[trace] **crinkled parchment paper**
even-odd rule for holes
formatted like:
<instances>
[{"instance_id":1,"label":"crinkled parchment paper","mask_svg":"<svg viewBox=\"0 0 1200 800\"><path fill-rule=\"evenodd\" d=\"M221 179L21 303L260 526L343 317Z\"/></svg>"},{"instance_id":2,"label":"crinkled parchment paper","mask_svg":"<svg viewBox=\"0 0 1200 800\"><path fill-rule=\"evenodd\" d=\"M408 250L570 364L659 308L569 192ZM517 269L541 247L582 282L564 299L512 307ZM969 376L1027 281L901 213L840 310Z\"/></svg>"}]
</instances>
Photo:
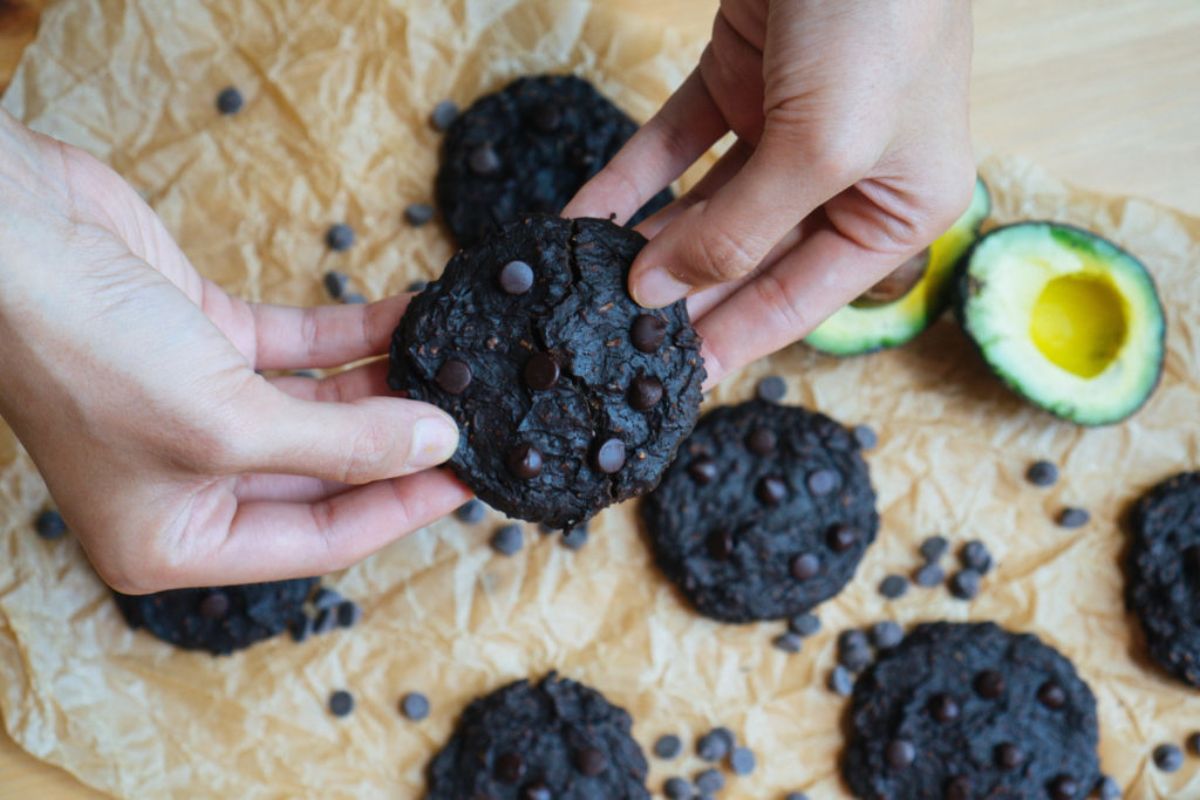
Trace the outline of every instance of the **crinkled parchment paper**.
<instances>
[{"instance_id":1,"label":"crinkled parchment paper","mask_svg":"<svg viewBox=\"0 0 1200 800\"><path fill-rule=\"evenodd\" d=\"M714 392L709 404L744 400L762 374L785 374L790 398L850 423L871 422L881 431L881 444L870 456L884 527L850 588L819 609L825 629L793 657L768 647L780 625L723 626L695 616L651 566L630 503L599 516L589 545L575 554L528 528L525 549L512 559L495 556L485 543L498 519L470 528L447 519L415 534L329 582L365 606L360 626L295 645L284 637L228 659L183 653L127 629L75 543L39 541L29 523L48 498L30 461L7 432L0 436L0 702L6 729L24 749L122 797L417 797L424 765L469 699L509 680L555 669L593 684L633 713L642 744L669 730L691 736L718 722L733 726L761 756L756 775L734 781L725 796L769 798L800 788L817 798L846 796L836 774L843 701L825 689L836 630L877 620L990 619L1041 635L1072 658L1099 698L1103 766L1139 797L1200 797L1196 763L1168 776L1147 766L1150 748L1200 727L1200 695L1163 677L1139 655L1133 619L1122 609L1118 515L1140 491L1171 472L1200 466L1200 222L1144 202L1079 193L1022 161L986 161L982 169L995 195L997 221L1046 216L1100 230L1144 259L1157 279L1170 316L1169 353L1162 385L1143 412L1120 426L1084 431L1024 405L992 379L949 318L902 350L841 361L796 346L735 376ZM82 146L111 163L150 199L200 271L251 299L311 304L323 301L319 278L329 268L345 269L373 299L437 272L451 249L437 225L415 230L400 222L403 205L430 198L438 140L425 115L444 96L464 103L524 71L575 70L593 80L638 118L648 117L697 57L713 4L698 3L668 26L613 9L636 5L564 0L423 2L236 0L68 0L51 9L3 104L35 127ZM912 590L900 601L884 603L874 589L885 573L915 568L917 542L931 533L984 539L1000 563L977 601L964 605L941 590ZM1042 456L1060 463L1064 477L1052 490L1033 489L1021 479L1028 462ZM395 701L410 689L429 694L435 712L421 725L401 720ZM330 255L321 244L326 225L344 219L361 237L349 253ZM231 119L213 113L214 94L228 83L243 88L247 108ZM1057 529L1051 518L1064 503L1089 507L1094 521L1080 531ZM330 690L346 687L359 699L355 715L338 721L324 711ZM658 761L652 784L671 773Z\"/></svg>"}]
</instances>

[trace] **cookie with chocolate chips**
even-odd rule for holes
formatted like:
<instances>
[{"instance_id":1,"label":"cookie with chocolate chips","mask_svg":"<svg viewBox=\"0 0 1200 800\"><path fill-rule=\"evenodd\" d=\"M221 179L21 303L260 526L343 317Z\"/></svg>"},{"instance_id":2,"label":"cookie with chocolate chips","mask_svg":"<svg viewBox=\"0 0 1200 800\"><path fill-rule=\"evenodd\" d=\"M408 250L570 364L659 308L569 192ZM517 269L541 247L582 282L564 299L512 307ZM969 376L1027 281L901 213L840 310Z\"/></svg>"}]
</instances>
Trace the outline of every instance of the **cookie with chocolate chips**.
<instances>
[{"instance_id":1,"label":"cookie with chocolate chips","mask_svg":"<svg viewBox=\"0 0 1200 800\"><path fill-rule=\"evenodd\" d=\"M1126 595L1127 603L1140 620L1151 657L1168 672L1192 686L1200 687L1200 471L1176 475L1161 482L1144 495L1134 508L1131 517L1132 544L1128 553Z\"/></svg>"},{"instance_id":2,"label":"cookie with chocolate chips","mask_svg":"<svg viewBox=\"0 0 1200 800\"><path fill-rule=\"evenodd\" d=\"M1069 660L1031 634L1013 634L992 623L937 623L917 625L896 648L883 652L854 685L849 721L849 739L842 761L842 774L856 796L863 799L926 800L933 798L1020 798L1056 800L1087 797L1101 778L1097 753L1098 728L1095 698L1087 685L1079 678Z\"/></svg>"},{"instance_id":3,"label":"cookie with chocolate chips","mask_svg":"<svg viewBox=\"0 0 1200 800\"><path fill-rule=\"evenodd\" d=\"M757 400L714 410L702 419L659 485L642 503L642 517L659 566L702 614L728 623L784 618L803 613L839 592L852 577L864 553L876 536L879 520L868 469L853 433L827 416L800 408Z\"/></svg>"},{"instance_id":4,"label":"cookie with chocolate chips","mask_svg":"<svg viewBox=\"0 0 1200 800\"><path fill-rule=\"evenodd\" d=\"M559 213L584 183L606 165L637 129L637 124L585 80L574 76L545 75L519 78L498 92L481 97L449 126L442 148L441 165L436 180L436 199L442 215L460 247L472 247L500 227L516 220L523 213ZM674 195L664 188L629 221L631 226L670 203Z\"/></svg>"},{"instance_id":5,"label":"cookie with chocolate chips","mask_svg":"<svg viewBox=\"0 0 1200 800\"><path fill-rule=\"evenodd\" d=\"M512 224L477 247L456 254L441 276L412 301L393 337L389 384L412 398L435 404L452 415L460 426L460 444L449 465L487 503L507 515L564 529L573 527L606 506L646 492L656 484L697 419L704 372L699 341L682 302L652 312L637 305L625 290L630 266L646 239L607 221L532 215Z\"/></svg>"},{"instance_id":6,"label":"cookie with chocolate chips","mask_svg":"<svg viewBox=\"0 0 1200 800\"><path fill-rule=\"evenodd\" d=\"M472 702L464 711L448 743L431 761L427 770L427 800L459 800L463 798L494 798L498 800L517 800L521 798L553 798L557 800L638 800L651 797L645 786L648 766L639 744L631 737L631 718L626 711L609 703L599 692L552 673L536 683L523 680L508 685Z\"/></svg>"},{"instance_id":7,"label":"cookie with chocolate chips","mask_svg":"<svg viewBox=\"0 0 1200 800\"><path fill-rule=\"evenodd\" d=\"M114 592L115 603L132 629L144 628L158 638L183 649L206 650L215 655L226 655L281 633L290 622L301 615L303 605L317 581L316 577L254 584L172 590L147 595L133 596Z\"/></svg>"}]
</instances>

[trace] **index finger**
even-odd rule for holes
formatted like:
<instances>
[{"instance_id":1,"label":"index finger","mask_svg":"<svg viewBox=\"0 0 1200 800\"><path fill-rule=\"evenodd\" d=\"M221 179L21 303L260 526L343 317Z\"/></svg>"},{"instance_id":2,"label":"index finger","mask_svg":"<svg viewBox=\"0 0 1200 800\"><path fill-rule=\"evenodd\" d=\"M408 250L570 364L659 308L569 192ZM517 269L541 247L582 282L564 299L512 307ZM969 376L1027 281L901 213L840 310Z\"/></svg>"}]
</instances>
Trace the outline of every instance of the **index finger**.
<instances>
[{"instance_id":1,"label":"index finger","mask_svg":"<svg viewBox=\"0 0 1200 800\"><path fill-rule=\"evenodd\" d=\"M256 369L293 369L333 367L386 352L393 332L411 299L412 294L401 294L365 305L324 305L305 308L263 304L250 305L256 331Z\"/></svg>"}]
</instances>

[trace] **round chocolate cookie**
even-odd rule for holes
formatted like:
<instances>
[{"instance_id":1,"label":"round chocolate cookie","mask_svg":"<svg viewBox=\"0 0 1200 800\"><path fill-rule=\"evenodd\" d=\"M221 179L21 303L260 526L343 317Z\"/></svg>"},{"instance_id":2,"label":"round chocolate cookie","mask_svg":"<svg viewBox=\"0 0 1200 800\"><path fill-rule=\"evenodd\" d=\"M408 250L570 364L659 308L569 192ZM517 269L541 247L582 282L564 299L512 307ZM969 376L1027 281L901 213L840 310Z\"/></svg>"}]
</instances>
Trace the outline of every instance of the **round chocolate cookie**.
<instances>
[{"instance_id":1,"label":"round chocolate cookie","mask_svg":"<svg viewBox=\"0 0 1200 800\"><path fill-rule=\"evenodd\" d=\"M1134 507L1130 520L1133 539L1128 555L1126 597L1128 605L1140 618L1151 657L1171 674L1193 686L1200 687L1200 472L1189 472L1168 478L1151 489Z\"/></svg>"},{"instance_id":2,"label":"round chocolate cookie","mask_svg":"<svg viewBox=\"0 0 1200 800\"><path fill-rule=\"evenodd\" d=\"M301 614L304 602L317 582L316 577L264 583L207 588L190 588L136 596L114 593L116 603L131 628L144 628L159 639L187 650L206 650L216 655L226 655L283 632L289 621Z\"/></svg>"},{"instance_id":3,"label":"round chocolate cookie","mask_svg":"<svg viewBox=\"0 0 1200 800\"><path fill-rule=\"evenodd\" d=\"M441 165L436 180L436 197L441 213L460 247L472 247L495 230L528 212L558 214L584 183L606 165L638 128L634 122L585 80L577 77L545 75L518 79L500 91L480 98L451 124L443 144ZM631 226L670 203L674 195L664 188L630 220Z\"/></svg>"},{"instance_id":4,"label":"round chocolate cookie","mask_svg":"<svg viewBox=\"0 0 1200 800\"><path fill-rule=\"evenodd\" d=\"M796 407L758 400L716 409L703 418L658 487L642 503L642 514L659 566L702 614L722 621L739 622L790 617L805 612L834 595L850 580L863 554L876 535L879 521L868 469L853 433L824 415Z\"/></svg>"},{"instance_id":5,"label":"round chocolate cookie","mask_svg":"<svg viewBox=\"0 0 1200 800\"><path fill-rule=\"evenodd\" d=\"M512 683L472 702L463 713L448 743L429 764L426 800L460 800L464 798L490 798L494 800L524 800L528 798L553 798L557 800L620 800L651 797L645 786L648 766L641 749L631 735L631 718L627 712L609 703L599 692L551 673L534 685L524 680Z\"/></svg>"},{"instance_id":6,"label":"round chocolate cookie","mask_svg":"<svg viewBox=\"0 0 1200 800\"><path fill-rule=\"evenodd\" d=\"M441 276L412 301L393 337L389 384L412 398L435 404L451 414L460 426L460 444L450 463L460 478L491 506L513 517L567 529L605 507L649 490L657 482L697 419L704 372L699 338L690 324L683 301L653 312L639 307L625 289L630 265L646 241L639 234L606 221L533 215L510 225L479 246L456 254Z\"/></svg>"},{"instance_id":7,"label":"round chocolate cookie","mask_svg":"<svg viewBox=\"0 0 1200 800\"><path fill-rule=\"evenodd\" d=\"M1031 634L1013 634L992 623L937 623L919 625L894 649L883 652L855 684L851 703L848 744L842 760L842 774L857 797L872 800L925 800L945 798L1016 798L1058 800L1087 797L1099 780L1097 713L1094 696L1066 658Z\"/></svg>"}]
</instances>

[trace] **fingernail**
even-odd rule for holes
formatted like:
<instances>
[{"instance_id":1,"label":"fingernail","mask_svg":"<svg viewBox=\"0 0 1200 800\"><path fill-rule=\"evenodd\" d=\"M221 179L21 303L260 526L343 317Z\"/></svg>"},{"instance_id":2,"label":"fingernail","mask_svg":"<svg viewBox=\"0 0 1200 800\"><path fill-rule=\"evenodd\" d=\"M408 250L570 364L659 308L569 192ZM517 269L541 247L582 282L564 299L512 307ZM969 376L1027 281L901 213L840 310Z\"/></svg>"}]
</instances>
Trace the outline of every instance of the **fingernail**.
<instances>
[{"instance_id":1,"label":"fingernail","mask_svg":"<svg viewBox=\"0 0 1200 800\"><path fill-rule=\"evenodd\" d=\"M417 419L413 429L410 456L408 460L410 466L420 469L436 466L448 460L456 450L458 441L458 429L448 417L440 416L428 416Z\"/></svg>"},{"instance_id":2,"label":"fingernail","mask_svg":"<svg viewBox=\"0 0 1200 800\"><path fill-rule=\"evenodd\" d=\"M691 287L675 277L664 267L655 267L644 272L634 284L632 290L635 301L647 308L658 308L666 306L686 296Z\"/></svg>"}]
</instances>

